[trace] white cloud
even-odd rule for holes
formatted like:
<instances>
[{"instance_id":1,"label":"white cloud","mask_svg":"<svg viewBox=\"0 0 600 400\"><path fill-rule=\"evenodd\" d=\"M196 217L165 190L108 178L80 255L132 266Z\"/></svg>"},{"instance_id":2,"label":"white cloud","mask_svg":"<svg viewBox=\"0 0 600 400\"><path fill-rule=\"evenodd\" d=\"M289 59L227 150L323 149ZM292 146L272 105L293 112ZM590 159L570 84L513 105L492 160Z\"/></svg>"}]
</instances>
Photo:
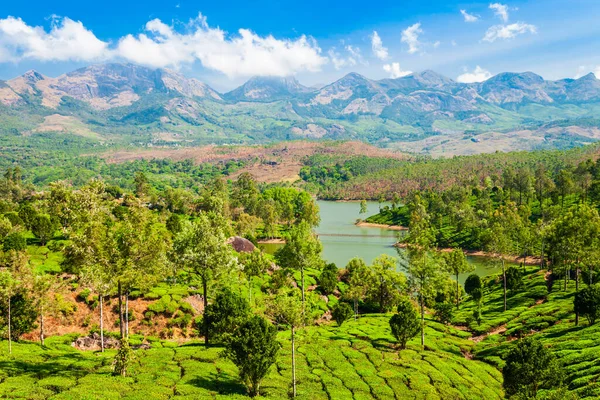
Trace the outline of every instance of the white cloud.
<instances>
[{"instance_id":1,"label":"white cloud","mask_svg":"<svg viewBox=\"0 0 600 400\"><path fill-rule=\"evenodd\" d=\"M390 74L390 78L394 79L406 76L412 73L412 71L405 71L401 70L400 65L397 61L392 63L383 65L383 69Z\"/></svg>"},{"instance_id":2,"label":"white cloud","mask_svg":"<svg viewBox=\"0 0 600 400\"><path fill-rule=\"evenodd\" d=\"M109 52L107 43L100 40L89 30L85 28L81 22L65 18L53 17L51 28L48 32L42 27L35 27L27 25L22 19L10 17L0 20L0 62L16 62L26 59L42 61L89 61L101 59L107 57Z\"/></svg>"},{"instance_id":3,"label":"white cloud","mask_svg":"<svg viewBox=\"0 0 600 400\"><path fill-rule=\"evenodd\" d=\"M419 51L421 44L419 40L419 35L424 32L421 28L421 23L417 23L402 31L401 41L409 46L408 53L413 54Z\"/></svg>"},{"instance_id":4,"label":"white cloud","mask_svg":"<svg viewBox=\"0 0 600 400\"><path fill-rule=\"evenodd\" d=\"M471 83L482 82L492 77L492 75L489 71L484 69L479 66L475 66L477 67L471 72L466 71L462 74L457 77L457 82L466 83Z\"/></svg>"},{"instance_id":5,"label":"white cloud","mask_svg":"<svg viewBox=\"0 0 600 400\"><path fill-rule=\"evenodd\" d=\"M303 36L295 40L285 39L277 39L270 35L262 37L247 29L239 29L238 35L230 36L220 29L209 27L204 16L200 15L188 24L186 33L176 32L172 26L168 26L158 19L146 23L147 34L141 34L136 37L128 35L120 40L117 49L120 56L130 61L155 67L176 67L183 63L190 63L198 59L204 67L218 71L231 78L259 75L264 76L287 76L303 71L317 72L327 62L327 58L321 55L321 50L314 39Z\"/></svg>"},{"instance_id":6,"label":"white cloud","mask_svg":"<svg viewBox=\"0 0 600 400\"><path fill-rule=\"evenodd\" d=\"M337 70L341 69L345 67L352 66L356 65L356 61L350 57L351 58L345 58L339 53L335 51L335 48L331 48L328 52L329 57L333 64L335 69Z\"/></svg>"},{"instance_id":7,"label":"white cloud","mask_svg":"<svg viewBox=\"0 0 600 400\"><path fill-rule=\"evenodd\" d=\"M438 48L441 44L441 42L439 41L437 41L432 44L433 48Z\"/></svg>"},{"instance_id":8,"label":"white cloud","mask_svg":"<svg viewBox=\"0 0 600 400\"><path fill-rule=\"evenodd\" d=\"M594 66L589 66L583 65L578 67L578 69L577 74L573 78L578 79L590 73L591 71L595 75L597 79L600 79L600 65Z\"/></svg>"},{"instance_id":9,"label":"white cloud","mask_svg":"<svg viewBox=\"0 0 600 400\"><path fill-rule=\"evenodd\" d=\"M462 9L460 11L463 17L464 17L464 21L470 23L478 21L479 18L480 17L474 14L469 14L466 10Z\"/></svg>"},{"instance_id":10,"label":"white cloud","mask_svg":"<svg viewBox=\"0 0 600 400\"><path fill-rule=\"evenodd\" d=\"M305 71L319 71L329 60L321 54L321 50L315 40L303 35L295 39L277 39L271 35L260 36L247 29L239 29L237 33L230 35L218 28L209 27L203 15L187 23L182 32L156 18L145 25L145 32L135 36L130 34L120 38L113 47L98 38L80 22L65 18L53 18L49 32L42 27L31 27L19 18L9 17L0 20L0 62L17 62L22 60L53 61L125 60L152 67L177 67L185 63L189 64L199 61L206 68L221 72L230 78L245 77L254 75L271 76L286 76Z\"/></svg>"},{"instance_id":11,"label":"white cloud","mask_svg":"<svg viewBox=\"0 0 600 400\"><path fill-rule=\"evenodd\" d=\"M364 65L368 65L368 63L364 58L360 49L360 48L350 45L346 45L345 47L346 51L350 54L349 59L353 66L359 63Z\"/></svg>"},{"instance_id":12,"label":"white cloud","mask_svg":"<svg viewBox=\"0 0 600 400\"><path fill-rule=\"evenodd\" d=\"M388 50L385 46L384 48L382 41L380 37L376 31L373 31L373 33L371 37L371 45L373 53L377 58L383 61L387 59L389 55Z\"/></svg>"},{"instance_id":13,"label":"white cloud","mask_svg":"<svg viewBox=\"0 0 600 400\"><path fill-rule=\"evenodd\" d=\"M513 24L505 25L496 25L489 27L484 36L483 41L492 42L496 41L498 39L510 39L514 38L519 35L527 33L537 34L537 30L536 26L522 22L518 22Z\"/></svg>"},{"instance_id":14,"label":"white cloud","mask_svg":"<svg viewBox=\"0 0 600 400\"><path fill-rule=\"evenodd\" d=\"M489 8L493 10L495 15L502 19L503 22L508 22L509 18L509 12L508 6L500 3L490 3Z\"/></svg>"}]
</instances>

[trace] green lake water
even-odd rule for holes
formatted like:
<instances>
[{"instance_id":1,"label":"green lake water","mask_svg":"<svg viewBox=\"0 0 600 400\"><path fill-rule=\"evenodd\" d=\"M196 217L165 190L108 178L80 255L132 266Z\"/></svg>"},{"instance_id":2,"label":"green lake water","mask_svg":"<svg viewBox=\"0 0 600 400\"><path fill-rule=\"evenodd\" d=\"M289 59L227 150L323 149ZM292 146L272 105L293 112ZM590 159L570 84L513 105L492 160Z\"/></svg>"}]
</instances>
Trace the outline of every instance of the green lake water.
<instances>
[{"instance_id":1,"label":"green lake water","mask_svg":"<svg viewBox=\"0 0 600 400\"><path fill-rule=\"evenodd\" d=\"M355 257L360 257L368 264L379 255L387 254L398 258L397 250L393 245L403 233L386 229L369 227L360 227L355 225L356 220L375 214L379 211L379 204L375 202L368 202L368 213L359 215L360 206L358 202L346 202L318 201L321 219L321 223L315 230L324 246L322 256L325 261L334 263L340 268L345 267L349 260ZM475 272L483 277L499 270L490 264L487 259L479 257L468 257L468 261L475 265ZM274 252L278 245L262 245L267 252ZM459 281L464 282L468 274L459 275Z\"/></svg>"}]
</instances>

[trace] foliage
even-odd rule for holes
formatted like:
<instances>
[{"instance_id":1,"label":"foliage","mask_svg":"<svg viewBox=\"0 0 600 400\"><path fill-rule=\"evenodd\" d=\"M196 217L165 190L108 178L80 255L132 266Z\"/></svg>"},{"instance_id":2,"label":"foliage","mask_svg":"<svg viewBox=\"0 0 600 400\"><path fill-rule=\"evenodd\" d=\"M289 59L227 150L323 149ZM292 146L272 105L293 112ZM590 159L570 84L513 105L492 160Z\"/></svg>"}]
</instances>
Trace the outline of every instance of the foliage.
<instances>
[{"instance_id":1,"label":"foliage","mask_svg":"<svg viewBox=\"0 0 600 400\"><path fill-rule=\"evenodd\" d=\"M522 273L520 269L516 267L512 266L506 270L506 284L508 289L512 291L517 291L523 288L523 282Z\"/></svg>"},{"instance_id":2,"label":"foliage","mask_svg":"<svg viewBox=\"0 0 600 400\"><path fill-rule=\"evenodd\" d=\"M336 322L338 326L342 326L343 323L348 320L352 317L354 313L351 306L344 302L339 302L332 308L332 317Z\"/></svg>"},{"instance_id":3,"label":"foliage","mask_svg":"<svg viewBox=\"0 0 600 400\"><path fill-rule=\"evenodd\" d=\"M238 328L246 321L250 313L250 307L246 299L226 288L219 292L212 303L208 305L204 312L203 317L205 326L209 329L212 334L225 341L234 334L235 337Z\"/></svg>"},{"instance_id":4,"label":"foliage","mask_svg":"<svg viewBox=\"0 0 600 400\"><path fill-rule=\"evenodd\" d=\"M392 333L402 350L406 348L406 344L409 340L418 335L421 327L419 321L417 312L410 300L403 298L398 305L397 309L397 313L390 318L389 323Z\"/></svg>"},{"instance_id":5,"label":"foliage","mask_svg":"<svg viewBox=\"0 0 600 400\"><path fill-rule=\"evenodd\" d=\"M238 366L240 378L244 383L248 389L249 397L254 397L260 394L260 384L267 374L270 368L276 361L278 352L281 345L276 339L277 333L276 328L263 318L259 316L254 316L242 324L227 343L225 354Z\"/></svg>"},{"instance_id":6,"label":"foliage","mask_svg":"<svg viewBox=\"0 0 600 400\"><path fill-rule=\"evenodd\" d=\"M452 319L454 306L452 304L444 302L440 302L435 304L434 308L435 312L435 318L441 323L446 325L450 323Z\"/></svg>"},{"instance_id":7,"label":"foliage","mask_svg":"<svg viewBox=\"0 0 600 400\"><path fill-rule=\"evenodd\" d=\"M475 274L470 274L466 279L464 285L465 292L470 295L473 295L474 290L483 288L481 277L479 275Z\"/></svg>"},{"instance_id":8,"label":"foliage","mask_svg":"<svg viewBox=\"0 0 600 400\"><path fill-rule=\"evenodd\" d=\"M113 363L113 375L119 376L123 376L123 377L128 375L128 370L130 366L132 360L133 354L129 342L128 338L122 338L119 349L116 354Z\"/></svg>"},{"instance_id":9,"label":"foliage","mask_svg":"<svg viewBox=\"0 0 600 400\"><path fill-rule=\"evenodd\" d=\"M37 327L36 322L38 315L38 313L32 300L24 291L19 291L10 297L11 319L11 339L17 341L24 334L30 332ZM3 324L6 328L8 322L6 318L8 311L8 302L5 298L0 301L0 314L3 320Z\"/></svg>"},{"instance_id":10,"label":"foliage","mask_svg":"<svg viewBox=\"0 0 600 400\"><path fill-rule=\"evenodd\" d=\"M584 288L575 294L574 301L574 305L575 311L586 317L592 326L600 316L600 284L596 284Z\"/></svg>"},{"instance_id":11,"label":"foliage","mask_svg":"<svg viewBox=\"0 0 600 400\"><path fill-rule=\"evenodd\" d=\"M332 294L337 287L338 279L338 269L336 265L332 263L327 263L323 269L319 278L319 285L322 291L326 294Z\"/></svg>"},{"instance_id":12,"label":"foliage","mask_svg":"<svg viewBox=\"0 0 600 400\"><path fill-rule=\"evenodd\" d=\"M563 375L555 356L537 340L531 338L527 338L518 341L506 357L506 364L502 371L504 379L503 385L507 396L509 397L515 394L520 394L525 395L529 398L535 398L539 389L548 389L560 386L562 382Z\"/></svg>"}]
</instances>

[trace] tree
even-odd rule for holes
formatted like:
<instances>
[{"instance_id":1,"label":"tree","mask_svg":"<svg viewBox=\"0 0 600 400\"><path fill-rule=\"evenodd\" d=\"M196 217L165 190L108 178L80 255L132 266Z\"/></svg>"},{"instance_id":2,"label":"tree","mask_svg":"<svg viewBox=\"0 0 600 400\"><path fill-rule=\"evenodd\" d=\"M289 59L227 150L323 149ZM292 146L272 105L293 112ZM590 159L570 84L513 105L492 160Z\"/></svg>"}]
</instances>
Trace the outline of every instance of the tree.
<instances>
[{"instance_id":1,"label":"tree","mask_svg":"<svg viewBox=\"0 0 600 400\"><path fill-rule=\"evenodd\" d=\"M218 218L211 219L205 214L201 214L196 220L185 225L184 229L174 239L172 257L175 262L185 268L190 270L196 274L202 281L204 309L208 308L208 285L222 275L235 267L236 263L231 247L226 242L225 228ZM209 344L209 334L208 325L204 326L205 344Z\"/></svg>"},{"instance_id":2,"label":"tree","mask_svg":"<svg viewBox=\"0 0 600 400\"><path fill-rule=\"evenodd\" d=\"M354 318L356 321L358 314L358 302L362 300L366 295L369 285L368 281L370 276L368 268L362 259L358 258L352 258L346 266L347 275L349 276L347 280L349 286L343 296L345 298L352 301L354 306Z\"/></svg>"},{"instance_id":3,"label":"tree","mask_svg":"<svg viewBox=\"0 0 600 400\"><path fill-rule=\"evenodd\" d=\"M25 250L27 247L27 241L21 232L11 232L4 238L3 247L4 252L9 252L12 250L19 252Z\"/></svg>"},{"instance_id":4,"label":"tree","mask_svg":"<svg viewBox=\"0 0 600 400\"><path fill-rule=\"evenodd\" d=\"M244 253L240 254L239 260L242 266L244 275L245 275L248 282L249 299L249 303L252 304L252 278L263 275L267 271L270 266L270 262L259 248L255 248L251 253Z\"/></svg>"},{"instance_id":5,"label":"tree","mask_svg":"<svg viewBox=\"0 0 600 400\"><path fill-rule=\"evenodd\" d=\"M506 274L506 281L507 289L512 291L516 291L520 290L523 286L523 279L521 270L516 267L512 266L507 269Z\"/></svg>"},{"instance_id":6,"label":"tree","mask_svg":"<svg viewBox=\"0 0 600 400\"><path fill-rule=\"evenodd\" d=\"M574 303L575 312L584 316L588 319L590 325L593 325L600 316L600 286L597 284L591 285L581 290L575 294Z\"/></svg>"},{"instance_id":7,"label":"tree","mask_svg":"<svg viewBox=\"0 0 600 400\"><path fill-rule=\"evenodd\" d=\"M298 298L294 290L293 290L288 293L282 293L274 298L274 300L269 309L270 312L276 320L280 323L290 326L291 330L292 364L292 397L296 397L296 369L295 352L296 348L295 343L295 339L296 329L306 322L304 307L303 303Z\"/></svg>"},{"instance_id":8,"label":"tree","mask_svg":"<svg viewBox=\"0 0 600 400\"><path fill-rule=\"evenodd\" d=\"M483 287L482 281L480 277L476 274L470 274L465 281L464 286L465 291L468 295L472 295L474 291L478 289L481 290Z\"/></svg>"},{"instance_id":9,"label":"tree","mask_svg":"<svg viewBox=\"0 0 600 400\"><path fill-rule=\"evenodd\" d=\"M135 195L140 198L148 194L150 187L149 181L146 175L142 171L138 171L134 173L134 187Z\"/></svg>"},{"instance_id":10,"label":"tree","mask_svg":"<svg viewBox=\"0 0 600 400\"><path fill-rule=\"evenodd\" d=\"M319 277L319 285L322 291L326 294L332 294L337 287L338 279L338 270L337 266L333 263L326 264Z\"/></svg>"},{"instance_id":11,"label":"tree","mask_svg":"<svg viewBox=\"0 0 600 400\"><path fill-rule=\"evenodd\" d=\"M246 299L226 288L218 293L213 303L208 305L205 310L203 316L205 327L215 336L221 338L226 342L228 337L234 334L239 327L246 321L250 312L250 307Z\"/></svg>"},{"instance_id":12,"label":"tree","mask_svg":"<svg viewBox=\"0 0 600 400\"><path fill-rule=\"evenodd\" d=\"M367 269L366 280L367 287L366 294L367 300L377 305L381 313L386 312L395 307L400 297L400 293L406 288L406 280L405 276L397 271L397 263L396 259L386 254L382 254L374 260L372 265Z\"/></svg>"},{"instance_id":13,"label":"tree","mask_svg":"<svg viewBox=\"0 0 600 400\"><path fill-rule=\"evenodd\" d=\"M444 266L446 270L450 273L454 274L456 278L456 307L458 310L460 301L459 278L459 273L466 273L474 271L474 266L468 263L464 254L462 250L458 249L454 249L450 252L444 254Z\"/></svg>"},{"instance_id":14,"label":"tree","mask_svg":"<svg viewBox=\"0 0 600 400\"><path fill-rule=\"evenodd\" d=\"M549 389L557 387L562 383L563 373L555 356L537 340L530 337L517 341L506 357L506 363L502 371L504 379L503 385L507 398L517 394L525 395L526 398L535 398L539 389Z\"/></svg>"},{"instance_id":15,"label":"tree","mask_svg":"<svg viewBox=\"0 0 600 400\"><path fill-rule=\"evenodd\" d=\"M262 380L267 374L271 366L276 362L277 354L281 346L279 342L276 340L277 332L276 328L263 318L259 316L253 316L239 327L236 332L227 343L225 352L226 356L238 366L240 378L246 386L250 397L254 397L260 394L260 384Z\"/></svg>"},{"instance_id":16,"label":"tree","mask_svg":"<svg viewBox=\"0 0 600 400\"><path fill-rule=\"evenodd\" d=\"M368 208L366 200L361 200L360 205L360 209L359 214L366 214L368 212Z\"/></svg>"},{"instance_id":17,"label":"tree","mask_svg":"<svg viewBox=\"0 0 600 400\"><path fill-rule=\"evenodd\" d=\"M308 223L303 221L299 224L292 227L290 231L290 236L285 245L275 253L275 257L278 263L283 266L301 272L301 279L302 303L304 309L305 303L305 280L304 276L306 268L317 267L322 263L320 256L322 249L322 245L318 238L313 234Z\"/></svg>"},{"instance_id":18,"label":"tree","mask_svg":"<svg viewBox=\"0 0 600 400\"><path fill-rule=\"evenodd\" d=\"M0 315L7 315L7 326L10 326L8 335L11 341L18 341L23 334L30 332L36 328L36 322L38 315L33 302L26 294L24 290L16 289L13 295L7 300L0 302Z\"/></svg>"},{"instance_id":19,"label":"tree","mask_svg":"<svg viewBox=\"0 0 600 400\"><path fill-rule=\"evenodd\" d=\"M453 311L453 307L451 303L439 302L434 305L435 315L436 319L441 323L447 325L452 319Z\"/></svg>"},{"instance_id":20,"label":"tree","mask_svg":"<svg viewBox=\"0 0 600 400\"><path fill-rule=\"evenodd\" d=\"M410 300L406 298L403 298L398 305L396 314L392 316L389 322L392 333L398 342L401 349L405 349L408 341L418 335L420 329L420 325L417 311Z\"/></svg>"},{"instance_id":21,"label":"tree","mask_svg":"<svg viewBox=\"0 0 600 400\"><path fill-rule=\"evenodd\" d=\"M353 311L351 306L344 302L338 302L334 307L332 311L332 316L336 323L341 327L343 323L349 319L353 317Z\"/></svg>"},{"instance_id":22,"label":"tree","mask_svg":"<svg viewBox=\"0 0 600 400\"><path fill-rule=\"evenodd\" d=\"M46 274L41 275L36 275L33 279L31 290L34 306L39 316L40 339L40 343L43 347L45 344L45 318L46 314L52 314L56 309L56 304L54 296L57 290L58 285L60 281L57 281L54 276Z\"/></svg>"},{"instance_id":23,"label":"tree","mask_svg":"<svg viewBox=\"0 0 600 400\"><path fill-rule=\"evenodd\" d=\"M127 337L122 337L119 349L115 357L114 362L113 375L118 376L127 376L127 372L133 356L131 348Z\"/></svg>"},{"instance_id":24,"label":"tree","mask_svg":"<svg viewBox=\"0 0 600 400\"><path fill-rule=\"evenodd\" d=\"M42 246L45 246L48 240L52 238L56 230L56 226L53 222L48 214L36 214L32 219L31 224L31 228L32 232L40 241Z\"/></svg>"}]
</instances>

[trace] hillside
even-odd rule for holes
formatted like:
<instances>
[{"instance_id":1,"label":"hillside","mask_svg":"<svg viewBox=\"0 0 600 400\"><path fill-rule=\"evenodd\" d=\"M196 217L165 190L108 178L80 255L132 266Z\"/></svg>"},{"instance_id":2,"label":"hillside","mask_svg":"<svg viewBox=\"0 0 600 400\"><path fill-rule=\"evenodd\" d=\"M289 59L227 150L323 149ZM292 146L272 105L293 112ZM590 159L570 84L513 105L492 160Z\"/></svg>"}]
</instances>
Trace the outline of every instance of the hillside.
<instances>
[{"instance_id":1,"label":"hillside","mask_svg":"<svg viewBox=\"0 0 600 400\"><path fill-rule=\"evenodd\" d=\"M93 146L190 146L206 144L262 143L300 138L358 140L408 151L436 155L472 154L485 152L573 147L600 139L599 122L595 116L600 106L600 81L592 74L576 79L548 81L533 73L501 73L481 83L462 84L429 70L395 79L372 80L353 72L319 89L305 87L294 78L253 78L237 89L221 94L200 81L166 69L151 69L130 64L103 64L82 68L55 78L32 71L0 83L0 143L14 145L22 135L75 135L75 140Z\"/></svg>"}]
</instances>

